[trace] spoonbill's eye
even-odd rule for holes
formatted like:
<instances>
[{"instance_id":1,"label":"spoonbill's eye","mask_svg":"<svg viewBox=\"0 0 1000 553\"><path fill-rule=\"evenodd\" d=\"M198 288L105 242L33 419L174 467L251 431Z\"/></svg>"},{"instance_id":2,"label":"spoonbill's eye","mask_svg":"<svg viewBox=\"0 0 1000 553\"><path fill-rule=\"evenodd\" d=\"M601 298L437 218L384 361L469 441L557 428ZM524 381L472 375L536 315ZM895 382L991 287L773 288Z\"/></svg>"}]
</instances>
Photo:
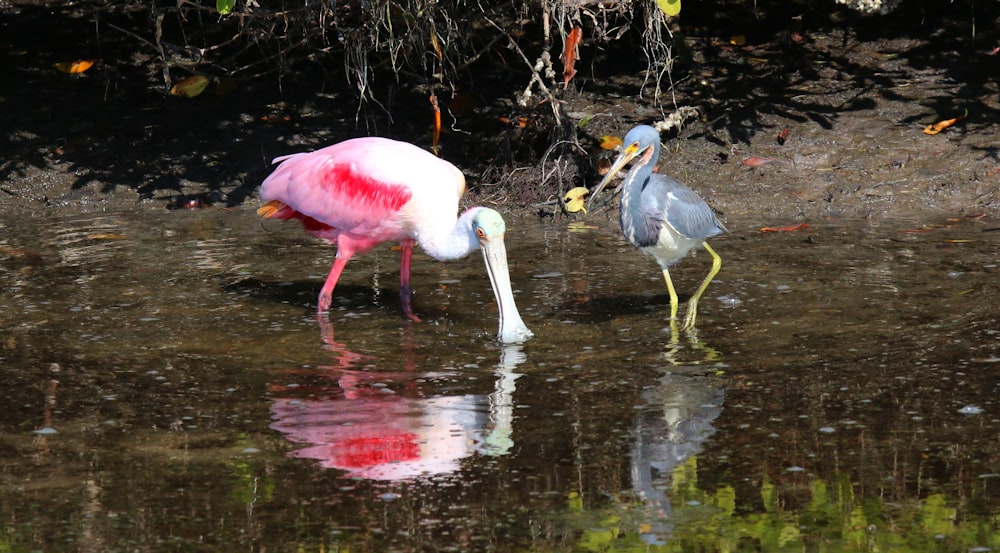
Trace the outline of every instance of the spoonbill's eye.
<instances>
[{"instance_id":1,"label":"spoonbill's eye","mask_svg":"<svg viewBox=\"0 0 1000 553\"><path fill-rule=\"evenodd\" d=\"M480 239L485 239L486 235L485 231L481 228L477 228L476 231L477 237Z\"/></svg>"}]
</instances>

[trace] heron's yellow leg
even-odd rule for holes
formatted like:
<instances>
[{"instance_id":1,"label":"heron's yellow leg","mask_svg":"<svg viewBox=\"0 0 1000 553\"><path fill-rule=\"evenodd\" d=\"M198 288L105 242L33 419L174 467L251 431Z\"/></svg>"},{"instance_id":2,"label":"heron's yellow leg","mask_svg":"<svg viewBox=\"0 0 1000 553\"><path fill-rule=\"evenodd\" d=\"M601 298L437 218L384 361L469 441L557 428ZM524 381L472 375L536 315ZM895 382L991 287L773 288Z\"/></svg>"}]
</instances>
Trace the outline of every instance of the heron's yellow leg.
<instances>
[{"instance_id":1,"label":"heron's yellow leg","mask_svg":"<svg viewBox=\"0 0 1000 553\"><path fill-rule=\"evenodd\" d=\"M663 276L667 287L670 298L671 315L670 318L671 324L674 325L677 318L679 300L672 282L668 269L664 266L662 269Z\"/></svg>"},{"instance_id":2,"label":"heron's yellow leg","mask_svg":"<svg viewBox=\"0 0 1000 553\"><path fill-rule=\"evenodd\" d=\"M702 295L721 268L722 262L721 257L711 248L707 242L703 242L703 247L713 258L712 268L709 273L689 301L685 321L681 329L688 330L694 327L697 314L697 303Z\"/></svg>"}]
</instances>

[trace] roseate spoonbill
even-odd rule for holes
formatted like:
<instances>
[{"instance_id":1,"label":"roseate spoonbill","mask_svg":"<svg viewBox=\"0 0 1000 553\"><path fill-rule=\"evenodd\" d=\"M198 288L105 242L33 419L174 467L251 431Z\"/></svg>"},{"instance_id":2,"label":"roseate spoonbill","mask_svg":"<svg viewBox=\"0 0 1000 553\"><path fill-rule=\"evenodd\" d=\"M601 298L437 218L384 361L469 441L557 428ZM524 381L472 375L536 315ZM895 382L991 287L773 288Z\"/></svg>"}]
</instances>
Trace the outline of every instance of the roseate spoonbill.
<instances>
[{"instance_id":1,"label":"roseate spoonbill","mask_svg":"<svg viewBox=\"0 0 1000 553\"><path fill-rule=\"evenodd\" d=\"M336 258L319 295L318 313L329 309L334 288L347 262L356 254L367 252L382 242L397 241L401 244L400 297L405 315L413 321L420 321L412 310L410 280L411 259L414 243L418 243L431 257L443 261L459 259L478 249L482 251L499 309L499 340L506 343L526 340L533 335L522 321L513 297L504 242L505 221L495 210L474 206L458 216L458 202L465 189L465 178L457 167L412 144L376 137L350 139L315 151L278 157L272 162L281 164L263 181L260 200L266 202L257 212L265 218L298 219L306 231L337 245Z\"/></svg>"},{"instance_id":2,"label":"roseate spoonbill","mask_svg":"<svg viewBox=\"0 0 1000 553\"><path fill-rule=\"evenodd\" d=\"M671 304L671 325L675 324L678 310L678 299L668 269L670 265L682 259L691 249L701 246L713 257L712 269L689 301L683 330L694 328L697 312L697 302L711 281L721 268L721 257L706 243L708 238L727 232L712 210L698 194L673 178L653 172L660 150L660 139L658 131L652 127L643 125L631 129L624 138L621 152L605 177L596 188L588 201L588 208L617 172L632 160L638 158L626 176L622 186L620 213L620 224L627 240L643 252L654 257L661 268L669 292Z\"/></svg>"}]
</instances>

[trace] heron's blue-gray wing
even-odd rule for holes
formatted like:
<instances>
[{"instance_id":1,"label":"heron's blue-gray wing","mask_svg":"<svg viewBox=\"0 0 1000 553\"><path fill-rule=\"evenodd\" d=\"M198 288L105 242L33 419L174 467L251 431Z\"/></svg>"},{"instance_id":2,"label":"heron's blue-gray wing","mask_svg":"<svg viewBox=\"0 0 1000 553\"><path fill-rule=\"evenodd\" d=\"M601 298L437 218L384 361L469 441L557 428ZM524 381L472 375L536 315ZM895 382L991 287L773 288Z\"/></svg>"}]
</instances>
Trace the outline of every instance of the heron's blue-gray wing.
<instances>
[{"instance_id":1,"label":"heron's blue-gray wing","mask_svg":"<svg viewBox=\"0 0 1000 553\"><path fill-rule=\"evenodd\" d=\"M725 228L705 201L696 193L682 183L666 175L652 174L643 192L643 205L651 212L658 213L661 219L667 222L677 231L688 238L703 240L726 232Z\"/></svg>"}]
</instances>

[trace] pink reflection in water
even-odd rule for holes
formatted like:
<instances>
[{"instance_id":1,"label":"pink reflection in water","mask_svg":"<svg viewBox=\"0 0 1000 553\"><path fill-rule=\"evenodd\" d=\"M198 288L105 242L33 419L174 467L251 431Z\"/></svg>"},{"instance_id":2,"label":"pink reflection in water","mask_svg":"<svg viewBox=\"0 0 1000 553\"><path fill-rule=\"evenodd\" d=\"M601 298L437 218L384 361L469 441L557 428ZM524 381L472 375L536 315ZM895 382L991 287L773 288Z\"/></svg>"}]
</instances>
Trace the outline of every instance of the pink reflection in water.
<instances>
[{"instance_id":1,"label":"pink reflection in water","mask_svg":"<svg viewBox=\"0 0 1000 553\"><path fill-rule=\"evenodd\" d=\"M476 453L492 456L505 455L513 444L511 439L512 397L518 375L513 370L527 358L517 345L505 346L495 373L495 391L488 395L463 395L425 398L412 380L417 374L412 366L399 373L362 371L349 368L356 356L332 340L332 332L324 329L324 343L337 353L338 367L325 367L327 378L335 379L336 384L290 388L275 387L271 390L282 397L274 400L271 409L274 420L270 427L284 434L289 441L307 446L289 453L293 457L317 460L322 467L347 471L352 476L376 480L398 480L451 473L459 469L461 460ZM406 396L391 390L394 379Z\"/></svg>"}]
</instances>

